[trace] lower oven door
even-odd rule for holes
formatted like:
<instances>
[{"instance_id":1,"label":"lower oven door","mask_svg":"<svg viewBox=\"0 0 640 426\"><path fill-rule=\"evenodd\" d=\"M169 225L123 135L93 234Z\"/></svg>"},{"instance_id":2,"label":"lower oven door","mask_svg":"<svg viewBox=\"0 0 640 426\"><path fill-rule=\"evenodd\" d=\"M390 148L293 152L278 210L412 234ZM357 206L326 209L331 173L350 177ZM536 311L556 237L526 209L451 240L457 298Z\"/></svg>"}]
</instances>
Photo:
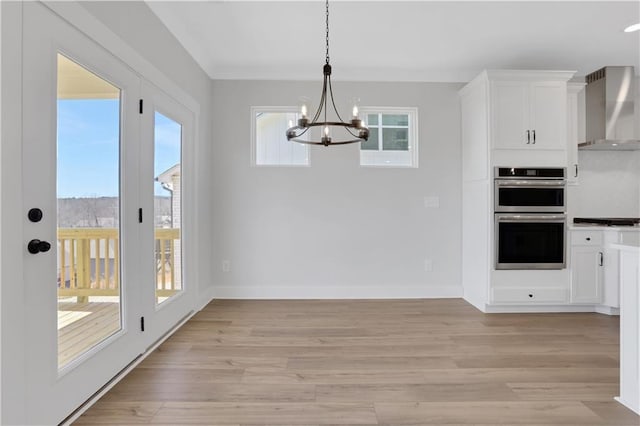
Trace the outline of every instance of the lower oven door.
<instances>
[{"instance_id":1,"label":"lower oven door","mask_svg":"<svg viewBox=\"0 0 640 426\"><path fill-rule=\"evenodd\" d=\"M566 214L495 214L495 269L564 269L566 265L565 255L566 231Z\"/></svg>"}]
</instances>

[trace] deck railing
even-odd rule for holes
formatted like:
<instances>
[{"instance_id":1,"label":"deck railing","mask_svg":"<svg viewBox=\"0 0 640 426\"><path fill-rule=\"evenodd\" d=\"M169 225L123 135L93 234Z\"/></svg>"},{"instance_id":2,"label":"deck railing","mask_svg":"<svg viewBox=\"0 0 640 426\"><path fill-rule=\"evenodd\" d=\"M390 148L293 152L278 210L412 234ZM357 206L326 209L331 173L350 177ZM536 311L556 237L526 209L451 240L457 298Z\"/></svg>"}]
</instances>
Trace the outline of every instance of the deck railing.
<instances>
[{"instance_id":1,"label":"deck railing","mask_svg":"<svg viewBox=\"0 0 640 426\"><path fill-rule=\"evenodd\" d=\"M78 297L78 302L87 302L89 296L117 296L120 292L119 238L118 229L114 228L58 228L58 296L73 296ZM161 297L168 297L174 294L182 288L180 279L179 262L180 253L179 246L176 242L180 237L180 230L176 228L157 228L155 232L156 284L156 296Z\"/></svg>"}]
</instances>

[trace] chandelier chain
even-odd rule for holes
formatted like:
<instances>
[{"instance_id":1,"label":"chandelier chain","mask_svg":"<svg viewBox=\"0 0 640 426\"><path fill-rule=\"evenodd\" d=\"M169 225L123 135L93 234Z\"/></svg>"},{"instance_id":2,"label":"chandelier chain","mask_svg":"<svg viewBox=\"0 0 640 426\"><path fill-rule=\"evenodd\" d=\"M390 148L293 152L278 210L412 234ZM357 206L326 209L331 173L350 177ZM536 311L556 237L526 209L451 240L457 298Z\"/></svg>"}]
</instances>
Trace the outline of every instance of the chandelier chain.
<instances>
[{"instance_id":1,"label":"chandelier chain","mask_svg":"<svg viewBox=\"0 0 640 426\"><path fill-rule=\"evenodd\" d=\"M329 2L330 1L326 0L326 64L330 64L329 49Z\"/></svg>"}]
</instances>

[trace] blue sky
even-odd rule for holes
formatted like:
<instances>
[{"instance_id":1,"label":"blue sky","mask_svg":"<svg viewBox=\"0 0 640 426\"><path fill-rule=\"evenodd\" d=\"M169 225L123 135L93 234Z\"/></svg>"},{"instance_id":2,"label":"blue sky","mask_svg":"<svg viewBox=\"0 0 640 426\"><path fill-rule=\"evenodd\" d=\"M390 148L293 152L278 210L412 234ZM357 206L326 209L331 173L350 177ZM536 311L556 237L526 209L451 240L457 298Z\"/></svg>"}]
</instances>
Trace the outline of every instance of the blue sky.
<instances>
[{"instance_id":1,"label":"blue sky","mask_svg":"<svg viewBox=\"0 0 640 426\"><path fill-rule=\"evenodd\" d=\"M58 101L58 142L57 165L58 180L57 184L58 198L114 196L118 196L119 148L119 99L65 99ZM180 161L181 125L156 112L155 114L154 173L151 179ZM168 192L162 189L159 184L155 182L155 194L169 196Z\"/></svg>"}]
</instances>

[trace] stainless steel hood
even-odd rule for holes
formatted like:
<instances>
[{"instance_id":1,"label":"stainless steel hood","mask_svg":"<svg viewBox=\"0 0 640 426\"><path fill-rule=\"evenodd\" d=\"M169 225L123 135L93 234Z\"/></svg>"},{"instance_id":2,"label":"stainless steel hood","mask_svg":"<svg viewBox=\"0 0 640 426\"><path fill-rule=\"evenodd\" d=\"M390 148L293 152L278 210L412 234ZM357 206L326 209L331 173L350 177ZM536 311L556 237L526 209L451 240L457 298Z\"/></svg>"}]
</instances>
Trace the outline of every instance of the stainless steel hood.
<instances>
[{"instance_id":1,"label":"stainless steel hood","mask_svg":"<svg viewBox=\"0 0 640 426\"><path fill-rule=\"evenodd\" d=\"M640 141L634 108L635 86L635 75L633 66L607 66L586 76L585 101L586 141L578 144L580 150L640 150Z\"/></svg>"}]
</instances>

